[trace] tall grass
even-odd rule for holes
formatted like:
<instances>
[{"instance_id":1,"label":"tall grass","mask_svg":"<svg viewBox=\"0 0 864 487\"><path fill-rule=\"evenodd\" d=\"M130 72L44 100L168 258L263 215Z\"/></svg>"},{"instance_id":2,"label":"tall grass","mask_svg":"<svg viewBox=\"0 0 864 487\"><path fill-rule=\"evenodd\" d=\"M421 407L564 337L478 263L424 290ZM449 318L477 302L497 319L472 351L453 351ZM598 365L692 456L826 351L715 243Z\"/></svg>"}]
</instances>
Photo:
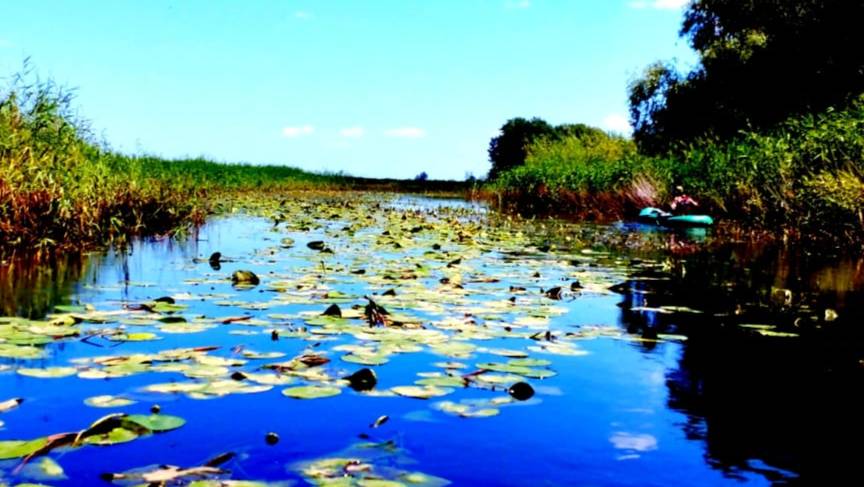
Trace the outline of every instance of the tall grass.
<instances>
[{"instance_id":1,"label":"tall grass","mask_svg":"<svg viewBox=\"0 0 864 487\"><path fill-rule=\"evenodd\" d=\"M864 96L841 110L830 110L791 119L766 133L746 132L726 145L703 140L688 147L678 161L665 168L666 180L681 182L708 201L720 213L764 226L796 229L819 236L831 236L850 241L859 239L864 233Z\"/></svg>"},{"instance_id":2,"label":"tall grass","mask_svg":"<svg viewBox=\"0 0 864 487\"><path fill-rule=\"evenodd\" d=\"M123 241L131 236L169 233L185 225L201 222L209 210L216 193L225 190L292 188L321 185L339 179L331 176L318 175L287 167L215 164L201 159L169 161L153 157L131 157L111 152L96 143L83 124L71 112L69 95L49 82L27 82L24 77L17 77L0 95L0 255L21 251L38 253L59 248L80 247Z\"/></svg>"},{"instance_id":3,"label":"tall grass","mask_svg":"<svg viewBox=\"0 0 864 487\"><path fill-rule=\"evenodd\" d=\"M639 206L662 205L668 202L671 188L679 184L700 200L704 210L720 216L763 227L797 230L808 234L850 241L864 237L864 100L864 95L846 108L791 119L765 133L743 132L731 142L721 143L711 140L699 140L666 157L649 157L638 154L631 142L613 137L599 141L587 141L571 137L556 141L543 140L530 145L526 165L507 172L489 186L504 206L513 205L520 209L554 209L568 213L595 215L612 219L630 216Z\"/></svg>"},{"instance_id":4,"label":"tall grass","mask_svg":"<svg viewBox=\"0 0 864 487\"><path fill-rule=\"evenodd\" d=\"M508 171L492 182L489 188L497 197L502 206L537 212L551 212L595 219L617 218L641 206L652 204L660 198L656 193L658 185L654 181L652 160L638 154L633 142L622 137L612 135L603 137L569 136L554 140L542 139L533 143L529 146L525 165Z\"/></svg>"}]
</instances>

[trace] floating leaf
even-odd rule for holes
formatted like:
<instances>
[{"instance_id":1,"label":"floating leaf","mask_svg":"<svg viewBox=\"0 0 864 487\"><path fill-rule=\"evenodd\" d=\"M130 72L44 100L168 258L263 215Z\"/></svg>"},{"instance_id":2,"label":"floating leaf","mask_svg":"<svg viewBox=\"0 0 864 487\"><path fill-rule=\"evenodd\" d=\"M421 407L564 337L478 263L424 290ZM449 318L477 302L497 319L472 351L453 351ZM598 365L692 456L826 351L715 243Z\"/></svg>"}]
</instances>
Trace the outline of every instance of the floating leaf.
<instances>
[{"instance_id":1,"label":"floating leaf","mask_svg":"<svg viewBox=\"0 0 864 487\"><path fill-rule=\"evenodd\" d=\"M0 441L0 460L3 460L24 457L39 450L45 446L48 442L48 438L38 438L38 439L23 441L19 440L5 441Z\"/></svg>"},{"instance_id":2,"label":"floating leaf","mask_svg":"<svg viewBox=\"0 0 864 487\"><path fill-rule=\"evenodd\" d=\"M341 389L337 387L321 386L300 386L286 389L282 391L282 394L297 399L314 399L330 397L338 395L341 393Z\"/></svg>"},{"instance_id":3,"label":"floating leaf","mask_svg":"<svg viewBox=\"0 0 864 487\"><path fill-rule=\"evenodd\" d=\"M43 457L32 463L25 465L21 472L22 477L39 480L62 480L66 478L65 473L60 464L50 457ZM17 487L28 484L16 484Z\"/></svg>"},{"instance_id":4,"label":"floating leaf","mask_svg":"<svg viewBox=\"0 0 864 487\"><path fill-rule=\"evenodd\" d=\"M110 336L109 340L121 342L134 342L149 341L158 340L161 338L159 336L153 333L147 332L137 332L126 334L122 333Z\"/></svg>"},{"instance_id":5,"label":"floating leaf","mask_svg":"<svg viewBox=\"0 0 864 487\"><path fill-rule=\"evenodd\" d=\"M39 378L61 378L74 375L79 371L72 367L48 367L44 368L20 368L16 370L17 373L24 376Z\"/></svg>"},{"instance_id":6,"label":"floating leaf","mask_svg":"<svg viewBox=\"0 0 864 487\"><path fill-rule=\"evenodd\" d=\"M398 395L408 397L420 399L426 399L443 396L453 392L452 389L436 387L436 386L399 386L389 389Z\"/></svg>"},{"instance_id":7,"label":"floating leaf","mask_svg":"<svg viewBox=\"0 0 864 487\"><path fill-rule=\"evenodd\" d=\"M122 427L118 427L104 433L88 436L82 439L83 443L102 446L106 446L130 442L136 439L140 436L138 433Z\"/></svg>"},{"instance_id":8,"label":"floating leaf","mask_svg":"<svg viewBox=\"0 0 864 487\"><path fill-rule=\"evenodd\" d=\"M54 310L60 313L84 313L88 312L87 306L82 305L54 305Z\"/></svg>"},{"instance_id":9,"label":"floating leaf","mask_svg":"<svg viewBox=\"0 0 864 487\"><path fill-rule=\"evenodd\" d=\"M361 354L353 353L351 354L344 355L340 358L347 362L355 363L363 365L369 365L373 366L386 364L389 360L387 355L383 354Z\"/></svg>"},{"instance_id":10,"label":"floating leaf","mask_svg":"<svg viewBox=\"0 0 864 487\"><path fill-rule=\"evenodd\" d=\"M29 346L23 346L0 343L0 358L34 359L44 358L45 352L40 348Z\"/></svg>"},{"instance_id":11,"label":"floating leaf","mask_svg":"<svg viewBox=\"0 0 864 487\"><path fill-rule=\"evenodd\" d=\"M175 416L156 414L150 415L128 415L123 418L125 423L132 423L140 426L154 432L161 432L173 430L182 426L186 423L185 419Z\"/></svg>"},{"instance_id":12,"label":"floating leaf","mask_svg":"<svg viewBox=\"0 0 864 487\"><path fill-rule=\"evenodd\" d=\"M462 403L462 404L449 401L445 401L435 404L436 408L444 412L466 418L478 418L497 416L500 412L497 408L487 407L477 407L467 404Z\"/></svg>"},{"instance_id":13,"label":"floating leaf","mask_svg":"<svg viewBox=\"0 0 864 487\"><path fill-rule=\"evenodd\" d=\"M359 479L356 485L359 487L407 487L405 483L395 481L379 479Z\"/></svg>"},{"instance_id":14,"label":"floating leaf","mask_svg":"<svg viewBox=\"0 0 864 487\"><path fill-rule=\"evenodd\" d=\"M105 408L122 407L135 404L135 401L117 396L108 395L92 396L84 400L84 403L92 407Z\"/></svg>"},{"instance_id":15,"label":"floating leaf","mask_svg":"<svg viewBox=\"0 0 864 487\"><path fill-rule=\"evenodd\" d=\"M543 359L524 358L520 359L509 360L508 364L519 367L542 367L551 365L551 361Z\"/></svg>"},{"instance_id":16,"label":"floating leaf","mask_svg":"<svg viewBox=\"0 0 864 487\"><path fill-rule=\"evenodd\" d=\"M419 385L429 386L450 387L460 388L466 386L467 382L464 378L452 376L440 376L436 377L430 377L417 380L415 383Z\"/></svg>"},{"instance_id":17,"label":"floating leaf","mask_svg":"<svg viewBox=\"0 0 864 487\"><path fill-rule=\"evenodd\" d=\"M243 373L246 379L260 384L271 385L286 385L293 382L295 379L287 375L282 375L270 373Z\"/></svg>"}]
</instances>

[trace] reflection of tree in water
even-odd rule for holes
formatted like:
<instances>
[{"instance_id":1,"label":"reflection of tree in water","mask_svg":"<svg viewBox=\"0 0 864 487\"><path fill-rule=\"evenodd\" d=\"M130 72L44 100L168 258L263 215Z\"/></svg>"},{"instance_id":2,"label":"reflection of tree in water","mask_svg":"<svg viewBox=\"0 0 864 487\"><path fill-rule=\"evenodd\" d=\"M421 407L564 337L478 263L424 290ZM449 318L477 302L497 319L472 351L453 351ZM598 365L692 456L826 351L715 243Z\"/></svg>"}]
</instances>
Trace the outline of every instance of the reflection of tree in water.
<instances>
[{"instance_id":1,"label":"reflection of tree in water","mask_svg":"<svg viewBox=\"0 0 864 487\"><path fill-rule=\"evenodd\" d=\"M128 295L133 276L142 274L142 268L153 266L155 261L160 263L177 254L188 261L196 256L199 230L194 228L187 239L141 239L131 242L122 248L114 248L101 252L59 255L40 260L19 258L0 264L0 316L20 316L32 319L41 319L58 304L68 304L79 284L97 286L101 280L109 280L112 284L120 283L123 297ZM154 261L133 257L142 252Z\"/></svg>"},{"instance_id":2,"label":"reflection of tree in water","mask_svg":"<svg viewBox=\"0 0 864 487\"><path fill-rule=\"evenodd\" d=\"M759 473L771 482L787 482L783 471L800 475L796 482L807 483L848 474L858 479L855 442L864 435L864 400L860 399L864 378L864 320L861 260L825 268L824 263L783 252L762 249L757 254L736 249L716 249L709 255L693 255L684 260L669 262L664 271L648 272L618 288L623 291L622 324L631 333L647 336L657 333L682 333L688 336L677 369L667 372L668 406L688 415L682 427L688 438L706 442L706 462L732 476L743 471ZM779 324L800 334L800 338L765 337L738 324ZM665 306L685 306L706 312L664 314L649 310ZM841 318L828 323L822 316L826 306L837 310ZM793 303L789 304L784 293L776 293L776 289L789 290ZM672 275L670 280L652 280ZM644 306L650 311L632 310Z\"/></svg>"},{"instance_id":3,"label":"reflection of tree in water","mask_svg":"<svg viewBox=\"0 0 864 487\"><path fill-rule=\"evenodd\" d=\"M0 266L0 316L21 316L33 319L41 318L56 305L64 302L73 291L75 285L90 264L87 256L78 254L52 258L40 261L26 260L14 260Z\"/></svg>"},{"instance_id":4,"label":"reflection of tree in water","mask_svg":"<svg viewBox=\"0 0 864 487\"><path fill-rule=\"evenodd\" d=\"M863 377L860 368L849 363L843 368L827 344L809 344L793 340L773 339L743 340L732 335L706 334L691 339L684 348L678 369L668 373L669 407L689 415L684 429L688 437L706 441L708 462L730 473L737 469L761 472L769 479L778 480L778 474L771 469L761 468L757 460L771 467L799 473L803 479L816 480L848 469L849 440L860 438L864 430L861 418L864 405L859 392Z\"/></svg>"}]
</instances>

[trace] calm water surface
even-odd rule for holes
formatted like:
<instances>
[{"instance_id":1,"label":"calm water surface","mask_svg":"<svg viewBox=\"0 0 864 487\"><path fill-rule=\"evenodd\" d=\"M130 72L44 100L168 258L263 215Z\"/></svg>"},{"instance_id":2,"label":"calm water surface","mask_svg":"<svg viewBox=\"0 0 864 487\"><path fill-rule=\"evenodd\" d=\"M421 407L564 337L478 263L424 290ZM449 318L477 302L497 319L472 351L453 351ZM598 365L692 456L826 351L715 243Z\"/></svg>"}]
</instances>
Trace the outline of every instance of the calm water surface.
<instances>
[{"instance_id":1,"label":"calm water surface","mask_svg":"<svg viewBox=\"0 0 864 487\"><path fill-rule=\"evenodd\" d=\"M434 234L418 248L381 250L372 243L388 226L370 225L343 242L337 235L351 220L335 215L318 228L290 229L267 218L240 215L215 218L184 241L140 241L130 251L97 254L37 267L1 271L4 314L38 318L57 304L91 304L100 310L115 310L172 295L189 308L181 313L186 319L253 315L269 325L222 324L196 333L166 333L152 326L128 327L157 333L159 340L139 342L65 339L44 346L51 355L39 360L0 359L0 400L24 397L21 407L0 415L0 441L29 439L81 428L110 412L147 413L152 405L188 421L182 428L113 446L91 446L49 454L65 469L64 479L41 480L48 485L99 485L98 474L163 464L195 466L224 451L239 454L227 466L231 479L307 483L300 471L304 463L327 457L359 456L379 468L423 472L460 485L564 486L569 485L699 485L811 483L854 473L862 433L861 358L862 261L831 257L742 243L716 243L709 234L672 234L632 225L597 226L510 224L507 230L535 243L523 253L491 247L469 252L442 241L442 252L455 252L413 282L363 280L410 257L420 257L441 234ZM435 362L460 361L475 371L479 362L506 362L495 350L520 350L549 361L556 376L528 381L537 392L531 400L504 405L494 418L460 418L435 409L435 402L508 397L501 391L465 387L443 398L367 397L346 387L337 397L309 400L285 398L282 385L265 392L198 400L181 395L144 392L146 385L186 380L180 373L151 372L100 380L71 377L47 379L18 375L15 368L67 366L84 357L146 353L181 347L218 346L217 356L236 357L240 350L286 353L285 359L252 361L238 370L287 359L308 350L327 351L332 362L324 366L338 378L365 366L341 361L333 346L356 343L352 337L323 335L271 340L271 329L303 326L303 311L319 313L329 304L278 301L272 283L317 274L323 287L350 295L343 310L389 288L410 294L418 282L431 290L461 265L464 290L476 291L475 300L499 302L515 295L518 303L561 308L541 329L559 336L603 329L595 338L577 340L579 356L529 352L543 341L498 336L464 340L479 347L469 358L443 356L430 349L392 355L388 364L375 366L379 391L413 383L421 372L442 371ZM404 198L374 208L395 222L398 212L427 212L442 206L449 218L485 222L489 211L463 202ZM121 395L138 402L122 408L98 409L84 405L85 398L106 394ZM255 271L263 282L251 290L236 291L228 278L238 268ZM14 472L17 460L0 461L0 484L35 480ZM511 316L485 317L478 311L473 322L500 330ZM330 242L336 253L324 256L304 245L312 239ZM391 442L386 450L360 451L351 446L364 441ZM443 319L436 311L403 309L429 322ZM231 260L214 269L205 261L216 250ZM472 309L447 307L443 316L465 318ZM543 292L556 285L565 288L561 300L548 299ZM281 442L271 447L263 441L268 431L278 433ZM470 282L474 274L499 277L499 282ZM377 429L369 426L382 414L391 419ZM297 241L291 249L279 247L285 236ZM83 324L85 331L120 324ZM450 268L445 264L462 252L463 261ZM579 280L584 289L570 291L570 283ZM366 268L364 279L348 270Z\"/></svg>"}]
</instances>

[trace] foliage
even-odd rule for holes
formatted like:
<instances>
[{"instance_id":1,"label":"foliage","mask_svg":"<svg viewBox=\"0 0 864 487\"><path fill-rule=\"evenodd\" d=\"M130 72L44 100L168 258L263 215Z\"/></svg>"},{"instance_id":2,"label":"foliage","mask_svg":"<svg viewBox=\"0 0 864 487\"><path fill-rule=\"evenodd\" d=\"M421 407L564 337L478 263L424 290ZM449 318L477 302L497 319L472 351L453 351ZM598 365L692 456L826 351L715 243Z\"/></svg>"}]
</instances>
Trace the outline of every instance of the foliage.
<instances>
[{"instance_id":1,"label":"foliage","mask_svg":"<svg viewBox=\"0 0 864 487\"><path fill-rule=\"evenodd\" d=\"M724 145L703 140L690 146L682 155L684 163L670 167L670 179L682 182L695 192L709 199L718 210L764 225L786 225L816 232L851 238L864 232L861 218L864 202L860 191L864 174L864 97L860 97L844 110L828 110L820 114L792 118L766 133L749 132Z\"/></svg>"},{"instance_id":2,"label":"foliage","mask_svg":"<svg viewBox=\"0 0 864 487\"><path fill-rule=\"evenodd\" d=\"M592 140L569 137L558 140L540 140L530 146L526 165L504 173L490 188L504 198L516 203L531 201L534 206L557 207L564 205L600 205L607 218L623 217L634 208L619 201L662 206L674 185L683 185L687 192L698 198L704 211L762 226L795 228L811 233L853 240L864 234L864 102L863 96L842 110L829 109L820 114L794 117L765 132L744 132L731 141L704 138L684 146L676 156L652 157L639 154L631 141L614 137Z\"/></svg>"},{"instance_id":3,"label":"foliage","mask_svg":"<svg viewBox=\"0 0 864 487\"><path fill-rule=\"evenodd\" d=\"M497 182L500 187L521 187L529 190L542 184L548 191L563 188L576 191L603 191L614 187L620 182L626 180L638 157L633 143L627 139L602 133L586 132L581 136L568 136L558 139L540 139L529 145L525 164L502 175Z\"/></svg>"},{"instance_id":4,"label":"foliage","mask_svg":"<svg viewBox=\"0 0 864 487\"><path fill-rule=\"evenodd\" d=\"M529 154L529 148L534 142L546 139L552 141L570 137L575 138L591 138L598 139L607 136L602 130L582 124L568 124L552 126L542 119L536 117L529 120L522 118L509 119L501 128L500 135L490 141L488 153L492 166L489 173L489 179L495 179L505 171L524 165Z\"/></svg>"},{"instance_id":5,"label":"foliage","mask_svg":"<svg viewBox=\"0 0 864 487\"><path fill-rule=\"evenodd\" d=\"M533 140L543 137L552 137L555 133L553 127L543 120L535 117L530 120L518 117L509 120L501 127L500 135L490 141L488 152L492 165L489 175L489 179L495 179L504 171L523 165L527 154L527 148Z\"/></svg>"},{"instance_id":6,"label":"foliage","mask_svg":"<svg viewBox=\"0 0 864 487\"><path fill-rule=\"evenodd\" d=\"M734 0L695 0L688 6L680 33L698 53L701 63L688 74L677 73L669 64L657 63L649 67L643 76L632 83L629 90L634 138L642 150L652 154L661 153L704 137L725 141L736 137L740 130L763 131L792 116L822 111L831 106L843 106L853 97L864 91L864 52L849 47L863 44L864 34L858 24L864 13L864 2L841 0L770 0L744 3Z\"/></svg>"},{"instance_id":7,"label":"foliage","mask_svg":"<svg viewBox=\"0 0 864 487\"><path fill-rule=\"evenodd\" d=\"M29 81L27 76L17 76L5 91L0 91L0 248L2 252L19 249L38 252L59 247L123 241L129 236L171 232L184 224L200 222L209 210L210 195L217 190L265 189L319 185L340 180L331 176L315 175L291 167L218 164L200 159L170 161L154 157L131 157L111 152L94 142L85 125L72 115L70 94L50 82Z\"/></svg>"}]
</instances>

